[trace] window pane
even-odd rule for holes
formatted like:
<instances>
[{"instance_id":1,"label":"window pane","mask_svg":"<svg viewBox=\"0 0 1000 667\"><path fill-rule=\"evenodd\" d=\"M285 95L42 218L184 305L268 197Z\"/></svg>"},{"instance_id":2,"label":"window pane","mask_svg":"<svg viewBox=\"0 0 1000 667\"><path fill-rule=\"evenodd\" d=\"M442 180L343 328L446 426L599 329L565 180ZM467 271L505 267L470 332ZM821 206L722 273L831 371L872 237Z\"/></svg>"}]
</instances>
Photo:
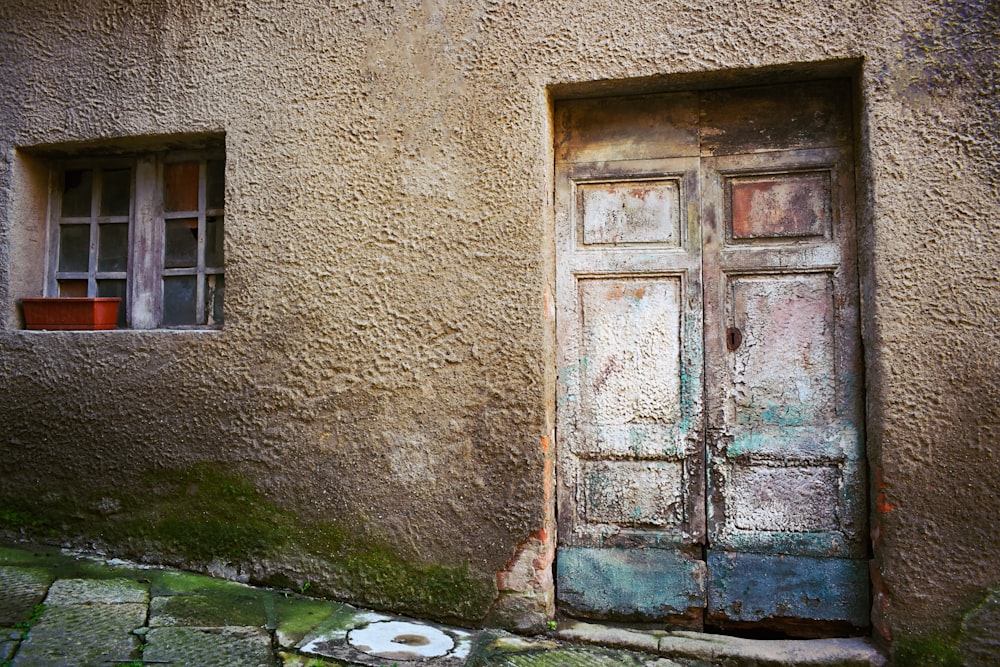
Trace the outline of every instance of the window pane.
<instances>
[{"instance_id":1,"label":"window pane","mask_svg":"<svg viewBox=\"0 0 1000 667\"><path fill-rule=\"evenodd\" d=\"M198 210L198 187L199 163L195 162L167 163L164 168L164 204L166 212L187 211Z\"/></svg>"},{"instance_id":2,"label":"window pane","mask_svg":"<svg viewBox=\"0 0 1000 667\"><path fill-rule=\"evenodd\" d=\"M180 220L169 220L165 222L165 241L164 245L165 251L164 268L189 268L197 266L197 219L182 219Z\"/></svg>"},{"instance_id":3,"label":"window pane","mask_svg":"<svg viewBox=\"0 0 1000 667\"><path fill-rule=\"evenodd\" d=\"M109 216L125 216L129 214L131 179L131 173L130 169L103 170L102 175L103 179L100 210L102 215Z\"/></svg>"},{"instance_id":4,"label":"window pane","mask_svg":"<svg viewBox=\"0 0 1000 667\"><path fill-rule=\"evenodd\" d=\"M209 324L214 324L221 325L224 320L223 312L224 290L224 275L209 275L205 277L207 282L205 293L206 297L206 303L205 312L211 319Z\"/></svg>"},{"instance_id":5,"label":"window pane","mask_svg":"<svg viewBox=\"0 0 1000 667\"><path fill-rule=\"evenodd\" d=\"M127 271L128 223L117 223L115 224L103 224L99 226L99 237L97 271Z\"/></svg>"},{"instance_id":6,"label":"window pane","mask_svg":"<svg viewBox=\"0 0 1000 667\"><path fill-rule=\"evenodd\" d=\"M69 272L87 272L89 268L90 226L85 224L78 224L74 225L60 225L59 257L58 270Z\"/></svg>"},{"instance_id":7,"label":"window pane","mask_svg":"<svg viewBox=\"0 0 1000 667\"><path fill-rule=\"evenodd\" d=\"M170 326L196 324L196 276L175 276L163 278L163 325Z\"/></svg>"},{"instance_id":8,"label":"window pane","mask_svg":"<svg viewBox=\"0 0 1000 667\"><path fill-rule=\"evenodd\" d=\"M206 219L205 260L205 266L211 268L220 268L224 266L223 247L223 217L210 217Z\"/></svg>"},{"instance_id":9,"label":"window pane","mask_svg":"<svg viewBox=\"0 0 1000 667\"><path fill-rule=\"evenodd\" d=\"M224 208L224 180L225 162L222 160L207 160L206 188L207 208Z\"/></svg>"},{"instance_id":10,"label":"window pane","mask_svg":"<svg viewBox=\"0 0 1000 667\"><path fill-rule=\"evenodd\" d=\"M59 297L88 297L88 280L59 280Z\"/></svg>"},{"instance_id":11,"label":"window pane","mask_svg":"<svg viewBox=\"0 0 1000 667\"><path fill-rule=\"evenodd\" d=\"M102 297L117 297L121 299L119 306L117 324L118 328L123 328L127 327L126 316L127 309L125 300L126 280L99 280L97 283L97 296Z\"/></svg>"},{"instance_id":12,"label":"window pane","mask_svg":"<svg viewBox=\"0 0 1000 667\"><path fill-rule=\"evenodd\" d=\"M92 170L73 169L65 171L64 176L62 203L62 217L89 217L91 212Z\"/></svg>"}]
</instances>

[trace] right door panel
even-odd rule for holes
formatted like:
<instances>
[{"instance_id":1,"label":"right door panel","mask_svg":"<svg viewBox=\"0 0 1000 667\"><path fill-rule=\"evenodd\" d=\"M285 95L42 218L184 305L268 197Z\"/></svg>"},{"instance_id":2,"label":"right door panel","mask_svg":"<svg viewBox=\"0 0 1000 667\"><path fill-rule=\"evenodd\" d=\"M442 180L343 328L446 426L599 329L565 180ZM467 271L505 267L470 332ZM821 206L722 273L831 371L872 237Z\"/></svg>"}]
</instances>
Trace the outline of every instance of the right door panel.
<instances>
[{"instance_id":1,"label":"right door panel","mask_svg":"<svg viewBox=\"0 0 1000 667\"><path fill-rule=\"evenodd\" d=\"M706 562L709 574L707 622L721 626L807 620L865 625L868 613L861 387L853 229L853 179L848 146L707 156L702 159L706 353L706 395L708 482Z\"/></svg>"}]
</instances>

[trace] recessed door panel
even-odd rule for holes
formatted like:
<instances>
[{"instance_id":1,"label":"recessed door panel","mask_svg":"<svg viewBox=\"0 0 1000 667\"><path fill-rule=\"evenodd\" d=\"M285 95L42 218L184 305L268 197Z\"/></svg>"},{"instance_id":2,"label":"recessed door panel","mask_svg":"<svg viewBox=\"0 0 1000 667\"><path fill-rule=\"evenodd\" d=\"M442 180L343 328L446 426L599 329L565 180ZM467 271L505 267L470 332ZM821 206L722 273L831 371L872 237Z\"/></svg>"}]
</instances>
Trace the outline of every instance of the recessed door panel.
<instances>
[{"instance_id":1,"label":"recessed door panel","mask_svg":"<svg viewBox=\"0 0 1000 667\"><path fill-rule=\"evenodd\" d=\"M730 213L729 238L733 240L745 240L762 239L773 240L829 236L830 230L830 193L829 172L815 172L772 174L738 177L729 179L727 185Z\"/></svg>"},{"instance_id":2,"label":"recessed door panel","mask_svg":"<svg viewBox=\"0 0 1000 667\"><path fill-rule=\"evenodd\" d=\"M732 277L727 282L727 329L739 331L743 343L728 351L731 370L725 390L731 395L733 418L738 425L779 424L789 426L812 425L830 418L834 412L834 393L835 375L833 347L833 286L829 275L821 273L750 275Z\"/></svg>"},{"instance_id":3,"label":"recessed door panel","mask_svg":"<svg viewBox=\"0 0 1000 667\"><path fill-rule=\"evenodd\" d=\"M841 474L836 465L771 465L763 464L735 464L730 469L728 496L729 520L736 530L752 532L762 531L802 533L831 531L838 528L838 488Z\"/></svg>"},{"instance_id":4,"label":"recessed door panel","mask_svg":"<svg viewBox=\"0 0 1000 667\"><path fill-rule=\"evenodd\" d=\"M653 428L674 424L680 418L680 331L682 320L680 277L667 278L589 279L580 281L584 365L581 369L582 380L581 395L584 421L596 427L634 424Z\"/></svg>"},{"instance_id":5,"label":"recessed door panel","mask_svg":"<svg viewBox=\"0 0 1000 667\"><path fill-rule=\"evenodd\" d=\"M664 181L581 185L579 190L582 201L583 243L589 245L612 245L634 243L665 243L679 248L681 239L680 218L680 183L678 178Z\"/></svg>"},{"instance_id":6,"label":"recessed door panel","mask_svg":"<svg viewBox=\"0 0 1000 667\"><path fill-rule=\"evenodd\" d=\"M685 520L685 489L683 467L680 462L676 461L597 461L585 463L582 470L586 499L586 521L591 524L603 524L620 527L664 529L670 527L681 527Z\"/></svg>"}]
</instances>

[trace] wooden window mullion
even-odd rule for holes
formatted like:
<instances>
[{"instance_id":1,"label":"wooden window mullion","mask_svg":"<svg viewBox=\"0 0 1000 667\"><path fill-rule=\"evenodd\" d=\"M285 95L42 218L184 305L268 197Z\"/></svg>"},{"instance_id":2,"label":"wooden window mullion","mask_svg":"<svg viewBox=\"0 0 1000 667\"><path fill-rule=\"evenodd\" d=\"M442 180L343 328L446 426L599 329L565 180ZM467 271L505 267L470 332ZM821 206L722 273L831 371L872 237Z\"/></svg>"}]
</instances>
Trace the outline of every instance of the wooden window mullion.
<instances>
[{"instance_id":1,"label":"wooden window mullion","mask_svg":"<svg viewBox=\"0 0 1000 667\"><path fill-rule=\"evenodd\" d=\"M137 188L136 181L137 176L135 162L129 164L130 174L130 184L128 218L128 228L126 270L126 285L125 294L122 300L122 307L127 308L126 315L126 327L134 328L132 312L134 300L132 294L132 286L136 280L135 273L136 264L135 260L136 214L137 209L136 202L136 192Z\"/></svg>"},{"instance_id":2,"label":"wooden window mullion","mask_svg":"<svg viewBox=\"0 0 1000 667\"><path fill-rule=\"evenodd\" d=\"M198 190L197 253L196 300L196 324L207 324L207 316L205 310L205 292L206 288L205 269L206 210L207 204L207 162L204 158L199 163Z\"/></svg>"},{"instance_id":3,"label":"wooden window mullion","mask_svg":"<svg viewBox=\"0 0 1000 667\"><path fill-rule=\"evenodd\" d=\"M142 156L136 161L133 229L134 235L131 263L131 279L130 293L132 308L132 327L138 329L151 329L159 326L162 314L163 217L162 212L162 162L157 156Z\"/></svg>"},{"instance_id":4,"label":"wooden window mullion","mask_svg":"<svg viewBox=\"0 0 1000 667\"><path fill-rule=\"evenodd\" d=\"M57 171L50 171L49 188L49 224L47 229L46 282L43 294L49 297L59 297L59 292L57 276L58 268L58 254L60 239L60 221L62 205L62 193L65 176L65 171L61 169ZM53 177L52 174L58 174L58 177Z\"/></svg>"},{"instance_id":5,"label":"wooden window mullion","mask_svg":"<svg viewBox=\"0 0 1000 667\"><path fill-rule=\"evenodd\" d=\"M100 207L103 179L103 169L95 167L92 171L91 204L89 230L89 241L87 291L88 296L97 297L97 266L99 239L99 226L98 219L100 212Z\"/></svg>"}]
</instances>

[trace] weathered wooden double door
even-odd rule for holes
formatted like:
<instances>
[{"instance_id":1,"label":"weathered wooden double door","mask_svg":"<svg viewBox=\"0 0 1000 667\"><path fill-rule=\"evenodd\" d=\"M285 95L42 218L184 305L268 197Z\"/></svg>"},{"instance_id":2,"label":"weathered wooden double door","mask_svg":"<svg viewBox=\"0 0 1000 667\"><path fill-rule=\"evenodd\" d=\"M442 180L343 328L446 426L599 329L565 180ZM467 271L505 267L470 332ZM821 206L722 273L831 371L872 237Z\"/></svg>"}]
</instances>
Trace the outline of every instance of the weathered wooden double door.
<instances>
[{"instance_id":1,"label":"weathered wooden double door","mask_svg":"<svg viewBox=\"0 0 1000 667\"><path fill-rule=\"evenodd\" d=\"M845 626L867 626L868 605L862 375L858 314L850 87L845 80L804 84L565 101L557 104L555 117L557 286L558 598L562 611L586 617L662 621L670 624L737 628L747 624L801 629L803 620Z\"/></svg>"}]
</instances>

